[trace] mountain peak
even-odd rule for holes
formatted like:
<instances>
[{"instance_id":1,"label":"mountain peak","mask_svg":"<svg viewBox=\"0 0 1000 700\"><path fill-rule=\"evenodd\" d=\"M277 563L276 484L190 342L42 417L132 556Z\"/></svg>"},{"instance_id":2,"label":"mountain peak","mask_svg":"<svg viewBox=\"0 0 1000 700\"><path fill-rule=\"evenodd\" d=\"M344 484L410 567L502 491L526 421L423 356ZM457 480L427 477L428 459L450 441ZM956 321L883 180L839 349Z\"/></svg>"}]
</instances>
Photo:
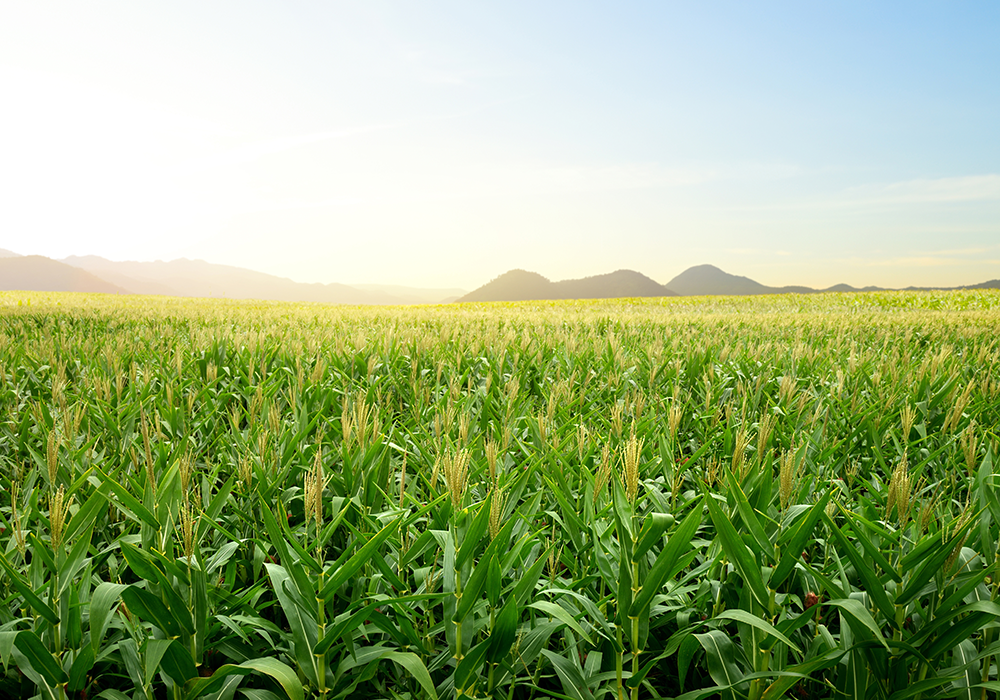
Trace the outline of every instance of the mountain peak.
<instances>
[{"instance_id":1,"label":"mountain peak","mask_svg":"<svg viewBox=\"0 0 1000 700\"><path fill-rule=\"evenodd\" d=\"M487 284L459 299L458 302L492 301L511 301L609 298L674 296L673 292L637 271L622 269L610 273L577 279L552 282L538 273L517 269L503 274Z\"/></svg>"}]
</instances>

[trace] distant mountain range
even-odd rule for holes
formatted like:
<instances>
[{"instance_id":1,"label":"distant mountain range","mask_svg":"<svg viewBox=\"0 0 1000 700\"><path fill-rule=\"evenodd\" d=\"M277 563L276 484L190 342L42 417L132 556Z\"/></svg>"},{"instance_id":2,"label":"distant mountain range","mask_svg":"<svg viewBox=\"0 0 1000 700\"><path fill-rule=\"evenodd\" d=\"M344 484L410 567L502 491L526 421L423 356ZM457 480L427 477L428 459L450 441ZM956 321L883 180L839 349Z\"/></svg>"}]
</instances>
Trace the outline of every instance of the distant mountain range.
<instances>
[{"instance_id":1,"label":"distant mountain range","mask_svg":"<svg viewBox=\"0 0 1000 700\"><path fill-rule=\"evenodd\" d=\"M855 288L844 284L822 289L800 286L768 287L746 277L733 275L711 265L699 265L686 270L665 284L661 284L638 272L625 270L579 279L552 281L535 272L511 270L470 293L460 289L428 289L376 284L309 284L237 267L185 259L163 262L117 262L96 256L71 256L60 261L41 256L25 256L0 248L0 290L65 291L242 299L258 299L360 305L394 305L463 302L508 301L714 295L757 295L766 294L875 291L878 287ZM1000 279L962 287L970 289L1000 288Z\"/></svg>"},{"instance_id":2,"label":"distant mountain range","mask_svg":"<svg viewBox=\"0 0 1000 700\"><path fill-rule=\"evenodd\" d=\"M116 262L97 256L72 256L59 261L40 256L24 256L0 248L0 289L35 291L67 291L242 299L257 299L361 305L388 305L446 303L453 301L466 292L461 289L427 289L388 285L309 284L233 266L214 264L199 260L180 259L168 262Z\"/></svg>"},{"instance_id":3,"label":"distant mountain range","mask_svg":"<svg viewBox=\"0 0 1000 700\"><path fill-rule=\"evenodd\" d=\"M859 289L842 283L822 290L803 286L769 287L743 276L732 275L712 265L693 266L662 285L637 272L626 270L581 279L553 282L536 273L523 270L511 270L461 298L460 302L540 300L633 297L753 295L795 293L806 294L829 292L848 292L877 291L884 288L870 286ZM1000 288L1000 279L951 289ZM911 287L907 289L932 289Z\"/></svg>"},{"instance_id":4,"label":"distant mountain range","mask_svg":"<svg viewBox=\"0 0 1000 700\"><path fill-rule=\"evenodd\" d=\"M612 273L579 279L553 282L537 273L520 270L512 270L496 278L489 283L458 299L459 302L540 300L603 298L677 296L675 292L640 273L629 270L620 270Z\"/></svg>"}]
</instances>

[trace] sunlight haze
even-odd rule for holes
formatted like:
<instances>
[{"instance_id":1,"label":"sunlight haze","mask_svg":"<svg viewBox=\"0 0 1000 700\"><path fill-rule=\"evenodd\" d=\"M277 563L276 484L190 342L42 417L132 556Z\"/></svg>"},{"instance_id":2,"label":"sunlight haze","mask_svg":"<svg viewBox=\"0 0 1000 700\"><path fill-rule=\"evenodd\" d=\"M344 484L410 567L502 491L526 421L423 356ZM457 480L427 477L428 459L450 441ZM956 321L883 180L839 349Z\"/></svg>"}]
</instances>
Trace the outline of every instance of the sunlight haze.
<instances>
[{"instance_id":1,"label":"sunlight haze","mask_svg":"<svg viewBox=\"0 0 1000 700\"><path fill-rule=\"evenodd\" d=\"M0 32L0 248L59 259L75 254L144 261L185 257L244 267L307 282L374 283L474 289L514 267L560 280L632 268L662 283L693 265L708 263L769 285L953 286L1000 278L1000 4L989 2L928 3L426 2L99 2L5 3Z\"/></svg>"}]
</instances>

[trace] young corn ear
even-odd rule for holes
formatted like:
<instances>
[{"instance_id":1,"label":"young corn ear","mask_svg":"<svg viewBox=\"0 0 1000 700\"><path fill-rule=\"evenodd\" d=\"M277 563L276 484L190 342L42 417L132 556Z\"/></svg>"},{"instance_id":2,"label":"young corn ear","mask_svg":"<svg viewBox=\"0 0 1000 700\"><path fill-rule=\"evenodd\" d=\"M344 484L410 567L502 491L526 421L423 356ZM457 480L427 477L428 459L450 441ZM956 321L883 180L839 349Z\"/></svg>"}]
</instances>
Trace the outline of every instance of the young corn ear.
<instances>
[{"instance_id":1,"label":"young corn ear","mask_svg":"<svg viewBox=\"0 0 1000 700\"><path fill-rule=\"evenodd\" d=\"M622 466L621 478L626 494L626 499L634 505L638 493L639 477L639 463L644 440L637 438L634 427L629 437L622 449L620 458Z\"/></svg>"},{"instance_id":2,"label":"young corn ear","mask_svg":"<svg viewBox=\"0 0 1000 700\"><path fill-rule=\"evenodd\" d=\"M908 442L911 433L915 418L915 411L908 403L901 409L900 416L903 442Z\"/></svg>"},{"instance_id":3,"label":"young corn ear","mask_svg":"<svg viewBox=\"0 0 1000 700\"><path fill-rule=\"evenodd\" d=\"M594 495L595 503L606 486L611 478L612 464L609 444L604 444L602 448L600 465L595 476Z\"/></svg>"},{"instance_id":4,"label":"young corn ear","mask_svg":"<svg viewBox=\"0 0 1000 700\"><path fill-rule=\"evenodd\" d=\"M494 486L491 492L490 502L489 529L491 541L494 540L501 530L503 523L503 514L506 503L506 496L500 489Z\"/></svg>"},{"instance_id":5,"label":"young corn ear","mask_svg":"<svg viewBox=\"0 0 1000 700\"><path fill-rule=\"evenodd\" d=\"M450 493L453 506L456 511L461 508L462 500L467 485L468 475L469 454L467 450L460 450L446 455L442 461L442 465L446 485Z\"/></svg>"},{"instance_id":6,"label":"young corn ear","mask_svg":"<svg viewBox=\"0 0 1000 700\"><path fill-rule=\"evenodd\" d=\"M406 482L407 454L408 453L404 452L400 471L399 492L399 509L403 508L405 492Z\"/></svg>"},{"instance_id":7,"label":"young corn ear","mask_svg":"<svg viewBox=\"0 0 1000 700\"><path fill-rule=\"evenodd\" d=\"M904 525L909 516L911 489L911 482L908 470L908 461L905 453L898 463L892 474L887 494L886 509L886 517L888 518L894 506L896 507L897 517L900 526Z\"/></svg>"},{"instance_id":8,"label":"young corn ear","mask_svg":"<svg viewBox=\"0 0 1000 700\"><path fill-rule=\"evenodd\" d=\"M194 508L191 503L186 501L181 507L180 512L180 523L181 535L185 557L189 563L193 561L196 528L198 518Z\"/></svg>"},{"instance_id":9,"label":"young corn ear","mask_svg":"<svg viewBox=\"0 0 1000 700\"><path fill-rule=\"evenodd\" d=\"M49 488L55 492L58 475L58 461L59 439L54 429L49 432L47 443L46 457L49 481Z\"/></svg>"},{"instance_id":10,"label":"young corn ear","mask_svg":"<svg viewBox=\"0 0 1000 700\"><path fill-rule=\"evenodd\" d=\"M50 535L53 550L58 550L61 546L66 514L68 510L68 503L65 498L65 488L61 485L58 490L49 499Z\"/></svg>"},{"instance_id":11,"label":"young corn ear","mask_svg":"<svg viewBox=\"0 0 1000 700\"><path fill-rule=\"evenodd\" d=\"M772 433L776 423L776 419L769 411L765 411L760 417L758 424L758 429L757 460L758 466L762 464Z\"/></svg>"},{"instance_id":12,"label":"young corn ear","mask_svg":"<svg viewBox=\"0 0 1000 700\"><path fill-rule=\"evenodd\" d=\"M12 484L10 492L11 523L13 528L13 534L16 546L23 559L26 551L26 542L21 518L21 514L18 508L21 486L20 481L22 477L18 474Z\"/></svg>"},{"instance_id":13,"label":"young corn ear","mask_svg":"<svg viewBox=\"0 0 1000 700\"><path fill-rule=\"evenodd\" d=\"M318 534L322 529L323 513L323 506L322 495L326 485L326 481L323 470L322 461L322 446L318 444L312 468L306 474L304 493L304 508L307 520L314 520Z\"/></svg>"},{"instance_id":14,"label":"young corn ear","mask_svg":"<svg viewBox=\"0 0 1000 700\"><path fill-rule=\"evenodd\" d=\"M675 397L668 412L668 428L670 436L672 442L676 443L680 424L682 420L684 411L682 403Z\"/></svg>"},{"instance_id":15,"label":"young corn ear","mask_svg":"<svg viewBox=\"0 0 1000 700\"><path fill-rule=\"evenodd\" d=\"M746 448L749 442L749 438L742 426L737 432L735 439L731 465L732 473L738 476L742 479L745 475L743 469L745 462L745 456Z\"/></svg>"},{"instance_id":16,"label":"young corn ear","mask_svg":"<svg viewBox=\"0 0 1000 700\"><path fill-rule=\"evenodd\" d=\"M973 477L976 464L977 438L975 430L976 426L975 421L971 421L967 428L962 432L961 446L966 462L966 464L970 478Z\"/></svg>"},{"instance_id":17,"label":"young corn ear","mask_svg":"<svg viewBox=\"0 0 1000 700\"><path fill-rule=\"evenodd\" d=\"M780 461L781 463L779 479L779 492L781 509L785 510L793 497L798 476L798 461L796 457L795 450L791 449L783 454Z\"/></svg>"}]
</instances>

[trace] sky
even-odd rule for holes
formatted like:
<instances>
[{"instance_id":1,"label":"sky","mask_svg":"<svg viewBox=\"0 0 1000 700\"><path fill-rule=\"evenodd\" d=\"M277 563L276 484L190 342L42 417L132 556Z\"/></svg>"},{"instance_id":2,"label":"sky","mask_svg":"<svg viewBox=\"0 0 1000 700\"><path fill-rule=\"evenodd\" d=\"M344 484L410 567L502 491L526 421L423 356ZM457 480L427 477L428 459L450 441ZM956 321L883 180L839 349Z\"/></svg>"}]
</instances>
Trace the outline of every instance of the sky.
<instances>
[{"instance_id":1,"label":"sky","mask_svg":"<svg viewBox=\"0 0 1000 700\"><path fill-rule=\"evenodd\" d=\"M117 260L196 258L258 270L306 282L374 283L473 289L516 267L559 280L633 268L663 283L692 265L708 263L769 285L952 286L1000 278L1000 2L629 2L317 1L109 2L4 2L0 17L0 248L57 258L91 254Z\"/></svg>"}]
</instances>

